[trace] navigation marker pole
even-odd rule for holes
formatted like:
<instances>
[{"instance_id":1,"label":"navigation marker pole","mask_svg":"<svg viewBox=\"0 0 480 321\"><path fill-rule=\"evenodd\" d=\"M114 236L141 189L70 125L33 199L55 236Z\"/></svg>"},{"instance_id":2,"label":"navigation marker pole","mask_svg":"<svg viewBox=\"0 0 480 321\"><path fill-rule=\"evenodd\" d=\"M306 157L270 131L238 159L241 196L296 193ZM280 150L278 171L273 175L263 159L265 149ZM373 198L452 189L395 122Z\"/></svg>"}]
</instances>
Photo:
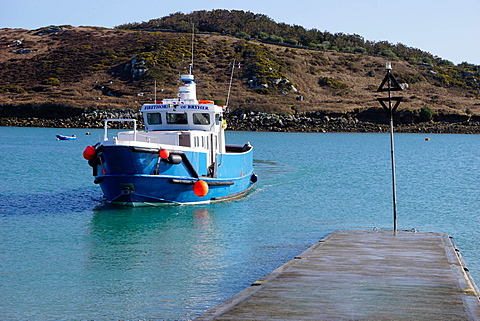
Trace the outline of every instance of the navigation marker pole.
<instances>
[{"instance_id":1,"label":"navigation marker pole","mask_svg":"<svg viewBox=\"0 0 480 321\"><path fill-rule=\"evenodd\" d=\"M393 201L393 209L394 231L395 235L397 231L397 213L396 190L395 160L394 141L394 132L393 128L394 124L393 119L393 115L401 101L403 97L392 97L392 91L398 91L403 89L400 85L395 79L391 73L392 68L390 62L386 62L386 69L387 73L377 91L378 92L388 91L388 98L379 98L377 99L381 104L390 117L390 132L391 154L392 183ZM395 105L392 106L392 101L395 101ZM388 106L384 103L388 101ZM387 88L383 87L387 84Z\"/></svg>"}]
</instances>

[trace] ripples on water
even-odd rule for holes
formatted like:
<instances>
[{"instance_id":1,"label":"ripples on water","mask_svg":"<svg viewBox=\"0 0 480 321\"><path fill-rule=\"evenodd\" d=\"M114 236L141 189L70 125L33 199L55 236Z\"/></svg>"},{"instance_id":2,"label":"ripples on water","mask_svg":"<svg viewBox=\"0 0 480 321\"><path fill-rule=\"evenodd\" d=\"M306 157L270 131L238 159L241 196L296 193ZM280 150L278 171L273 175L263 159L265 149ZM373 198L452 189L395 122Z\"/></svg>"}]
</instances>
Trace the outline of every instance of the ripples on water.
<instances>
[{"instance_id":1,"label":"ripples on water","mask_svg":"<svg viewBox=\"0 0 480 321\"><path fill-rule=\"evenodd\" d=\"M86 138L78 130L0 128L0 144L5 151L0 156L0 174L4 183L0 190L0 310L5 320L42 320L65 319L100 320L189 320L224 300L291 259L332 231L340 229L392 229L392 217L389 136L384 134L342 134L228 133L228 142L242 144L248 140L255 148L255 166L260 179L255 188L247 197L230 202L192 206L165 206L153 208L121 208L105 204L99 187L94 185L90 169L81 156L84 147L95 142L99 131ZM453 236L478 284L480 277L480 201L479 192L480 170L479 135L430 135L431 141L425 143L423 135L397 134L396 138L398 211L399 228L448 233ZM62 142L53 140L57 133L77 135L78 141Z\"/></svg>"},{"instance_id":2,"label":"ripples on water","mask_svg":"<svg viewBox=\"0 0 480 321\"><path fill-rule=\"evenodd\" d=\"M98 191L88 190L80 191L71 190L67 192L30 194L23 195L15 194L11 195L0 194L0 215L5 216L12 215L41 214L50 215L54 213L59 214L88 211L92 211L92 205L103 206L105 203L102 196Z\"/></svg>"}]
</instances>

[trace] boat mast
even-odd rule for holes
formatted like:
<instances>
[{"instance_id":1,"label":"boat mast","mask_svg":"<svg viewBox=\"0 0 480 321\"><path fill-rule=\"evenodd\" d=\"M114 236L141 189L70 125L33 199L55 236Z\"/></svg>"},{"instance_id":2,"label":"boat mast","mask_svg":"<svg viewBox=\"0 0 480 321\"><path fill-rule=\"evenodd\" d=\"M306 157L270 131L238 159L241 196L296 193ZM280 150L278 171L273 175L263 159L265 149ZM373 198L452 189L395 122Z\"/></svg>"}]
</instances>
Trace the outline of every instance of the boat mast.
<instances>
[{"instance_id":1,"label":"boat mast","mask_svg":"<svg viewBox=\"0 0 480 321\"><path fill-rule=\"evenodd\" d=\"M228 106L229 100L231 89L233 78L234 71L235 65L235 58L233 61L231 74L230 79L228 91L227 96L226 104L226 108L228 111Z\"/></svg>"},{"instance_id":2,"label":"boat mast","mask_svg":"<svg viewBox=\"0 0 480 321\"><path fill-rule=\"evenodd\" d=\"M189 74L192 75L193 71L194 55L194 24L192 24L192 32L191 49L191 61L189 70Z\"/></svg>"},{"instance_id":3,"label":"boat mast","mask_svg":"<svg viewBox=\"0 0 480 321\"><path fill-rule=\"evenodd\" d=\"M184 75L180 75L180 80L183 84L179 89L178 97L180 101L187 103L197 104L198 102L196 96L196 85L194 81L193 69L194 51L194 26L192 23L191 56L191 61L189 65L189 73Z\"/></svg>"}]
</instances>

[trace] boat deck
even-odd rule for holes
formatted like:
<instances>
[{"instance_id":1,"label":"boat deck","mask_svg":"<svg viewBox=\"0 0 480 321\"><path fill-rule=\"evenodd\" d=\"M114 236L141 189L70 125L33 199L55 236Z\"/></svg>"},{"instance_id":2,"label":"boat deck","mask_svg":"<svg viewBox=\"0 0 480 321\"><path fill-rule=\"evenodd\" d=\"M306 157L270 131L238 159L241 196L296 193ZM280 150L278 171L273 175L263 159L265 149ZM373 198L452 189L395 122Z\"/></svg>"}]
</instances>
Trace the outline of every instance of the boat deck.
<instances>
[{"instance_id":1,"label":"boat deck","mask_svg":"<svg viewBox=\"0 0 480 321\"><path fill-rule=\"evenodd\" d=\"M480 320L480 308L478 289L469 274L458 251L447 234L431 233L380 231L336 231L317 243L300 255L229 299L200 316L195 320Z\"/></svg>"}]
</instances>

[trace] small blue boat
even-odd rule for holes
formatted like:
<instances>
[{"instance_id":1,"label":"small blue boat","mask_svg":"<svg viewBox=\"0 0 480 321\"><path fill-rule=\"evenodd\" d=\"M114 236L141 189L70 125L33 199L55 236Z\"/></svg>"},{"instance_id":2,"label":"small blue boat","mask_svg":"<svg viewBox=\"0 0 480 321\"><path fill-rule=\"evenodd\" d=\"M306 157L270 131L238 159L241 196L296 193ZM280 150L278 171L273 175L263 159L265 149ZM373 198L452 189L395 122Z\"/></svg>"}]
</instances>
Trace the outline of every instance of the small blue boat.
<instances>
[{"instance_id":1,"label":"small blue boat","mask_svg":"<svg viewBox=\"0 0 480 321\"><path fill-rule=\"evenodd\" d=\"M253 147L248 143L241 145L228 145L225 141L226 122L224 118L225 106L215 105L213 101L197 100L194 76L191 74L179 76L183 84L179 89L178 98L168 99L151 104L144 104L141 109L146 130L138 131L136 119L107 119L104 123L104 140L93 146L87 146L84 152L84 157L93 168L94 182L100 185L107 202L125 205L156 205L164 203L182 204L203 203L226 200L242 196L249 191L257 180L253 167ZM111 140L108 136L108 124L112 122L127 122L133 122L133 130L120 132Z\"/></svg>"},{"instance_id":2,"label":"small blue boat","mask_svg":"<svg viewBox=\"0 0 480 321\"><path fill-rule=\"evenodd\" d=\"M57 140L76 140L76 135L69 136L61 135L56 135Z\"/></svg>"}]
</instances>

